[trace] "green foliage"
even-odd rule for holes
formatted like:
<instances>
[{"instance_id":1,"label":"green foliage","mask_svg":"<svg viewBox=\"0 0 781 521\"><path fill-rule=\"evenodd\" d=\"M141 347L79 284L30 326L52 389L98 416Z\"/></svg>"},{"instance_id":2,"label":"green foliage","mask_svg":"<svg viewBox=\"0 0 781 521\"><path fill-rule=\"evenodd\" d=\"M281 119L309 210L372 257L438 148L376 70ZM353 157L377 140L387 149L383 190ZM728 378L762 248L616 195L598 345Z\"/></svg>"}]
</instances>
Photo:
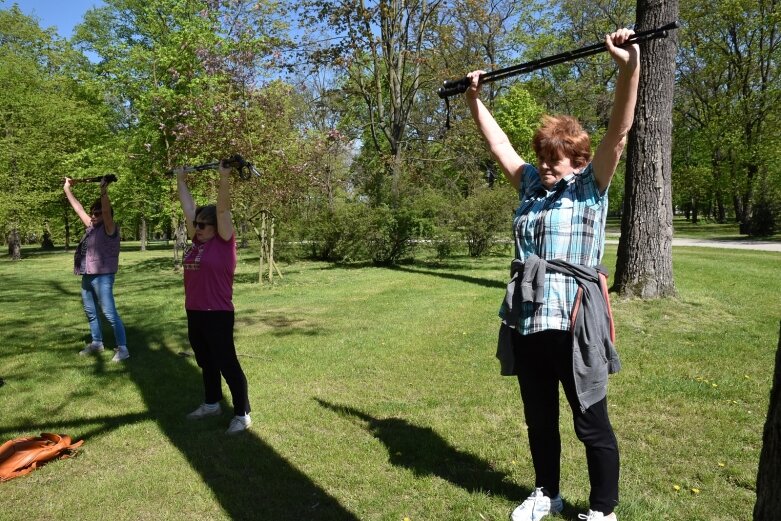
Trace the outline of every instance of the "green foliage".
<instances>
[{"instance_id":1,"label":"green foliage","mask_svg":"<svg viewBox=\"0 0 781 521\"><path fill-rule=\"evenodd\" d=\"M778 223L781 218L781 204L777 201L771 200L766 197L760 197L755 204L749 228L749 235L753 236L764 237L773 235L776 231L778 227Z\"/></svg>"},{"instance_id":2,"label":"green foliage","mask_svg":"<svg viewBox=\"0 0 781 521\"><path fill-rule=\"evenodd\" d=\"M84 58L74 52L68 43L48 32L41 30L36 21L22 14L15 6L8 10L0 10L0 183L5 187L0 193L0 224L6 232L19 229L22 236L40 236L47 220L58 235L63 218L62 178L105 174L113 165L105 159L107 151L106 142L111 140L110 128L114 119L102 99L103 93L95 84L79 81L79 73L84 63Z\"/></svg>"},{"instance_id":3,"label":"green foliage","mask_svg":"<svg viewBox=\"0 0 781 521\"><path fill-rule=\"evenodd\" d=\"M82 47L95 53L101 58L93 73L109 85L126 110L125 128L131 160L128 166L134 188L136 215L159 223L167 221L178 211L175 196L162 172L178 164L196 164L214 161L238 152L265 169L265 186L258 180L235 186L240 217L246 219L266 208L273 208L291 184L282 182L291 166L283 159L295 141L291 127L299 120L290 113L295 99L289 87L273 85L260 89L274 47L281 44L283 6L274 2L204 2L196 0L156 0L150 3L131 0L109 0L103 6L90 11L76 33ZM194 183L194 194L199 203L212 200L215 193L214 177L204 176Z\"/></svg>"},{"instance_id":4,"label":"green foliage","mask_svg":"<svg viewBox=\"0 0 781 521\"><path fill-rule=\"evenodd\" d=\"M413 240L419 230L418 221L411 211L405 210L393 209L386 205L372 207L359 201L339 204L333 212L328 212L318 216L313 224L309 227L308 238L312 243L311 251L315 257L340 262L351 262L370 261L379 265L393 264L409 256L414 248Z\"/></svg>"},{"instance_id":5,"label":"green foliage","mask_svg":"<svg viewBox=\"0 0 781 521\"><path fill-rule=\"evenodd\" d=\"M693 149L697 166L705 170L698 173L712 189L702 197L702 190L693 197L701 199L701 204L729 207L731 214L747 228L751 226L752 208L755 204L766 205L768 195L767 180L781 160L781 149L778 145L775 131L781 118L781 47L779 37L781 14L777 2L739 0L716 2L695 0L681 3L681 16L684 26L680 32L678 80L675 110L676 124L675 157L688 156Z\"/></svg>"},{"instance_id":6,"label":"green foliage","mask_svg":"<svg viewBox=\"0 0 781 521\"><path fill-rule=\"evenodd\" d=\"M239 152L260 167L263 177L233 185L236 226L249 231L261 210L271 210L288 230L322 227L320 257L394 262L410 254L408 236L431 242L443 258L459 248L466 232L477 253L489 244L490 229L506 230L509 216L482 230L479 187L493 163L460 97L451 99L451 130L444 132L444 105L435 92L443 79L459 78L469 70L497 68L602 41L607 31L634 22L633 0L578 2L571 0L459 0L421 4L317 0L294 4L275 1L107 0L87 14L71 45L13 8L0 10L0 182L7 188L0 196L0 221L6 233L14 227L23 241L38 240L47 221L56 244L64 239L66 222L78 231L62 200L61 178L118 173L119 180L110 190L124 235L134 238L142 221L157 233L169 230L180 215L173 182L162 173L176 164L199 164ZM778 79L778 6L770 2L696 0L681 5L680 47L675 106L673 195L676 208L720 221L743 215L755 229L776 212L781 195L781 140L771 131L781 124ZM598 144L610 112L615 69L606 53L485 86L483 97L523 159L534 160L528 143L542 111L576 115ZM193 191L198 203L214 201L215 175L193 175ZM620 171L610 187L610 214L621 211L623 185ZM295 49L309 60L283 77L280 66L294 63ZM293 32L294 47L286 31L298 7L302 30ZM341 214L357 217L365 226L354 235ZM96 186L79 186L76 195L86 200L96 197ZM349 206L359 200L388 221L378 223L365 208ZM98 61L91 63L78 51L94 53ZM507 188L501 174L496 187Z\"/></svg>"},{"instance_id":7,"label":"green foliage","mask_svg":"<svg viewBox=\"0 0 781 521\"><path fill-rule=\"evenodd\" d=\"M533 135L539 126L541 117L543 113L543 109L535 100L522 84L515 84L505 93L496 100L495 116L496 120L507 135L513 146L522 158L530 162L534 162L535 158L531 144Z\"/></svg>"},{"instance_id":8,"label":"green foliage","mask_svg":"<svg viewBox=\"0 0 781 521\"><path fill-rule=\"evenodd\" d=\"M465 239L470 257L479 257L488 254L495 241L497 234L507 231L512 220L513 199L512 192L508 185L500 189L490 189L486 187L476 190L459 205L456 214L456 221L458 229Z\"/></svg>"}]
</instances>

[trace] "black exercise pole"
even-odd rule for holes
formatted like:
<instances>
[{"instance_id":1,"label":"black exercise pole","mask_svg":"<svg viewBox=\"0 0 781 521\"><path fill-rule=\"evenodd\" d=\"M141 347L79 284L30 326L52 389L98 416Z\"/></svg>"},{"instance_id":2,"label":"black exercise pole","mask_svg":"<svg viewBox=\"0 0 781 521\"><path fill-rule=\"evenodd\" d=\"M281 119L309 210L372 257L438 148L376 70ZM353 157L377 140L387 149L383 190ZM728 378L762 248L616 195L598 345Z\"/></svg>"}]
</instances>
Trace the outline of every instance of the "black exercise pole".
<instances>
[{"instance_id":1,"label":"black exercise pole","mask_svg":"<svg viewBox=\"0 0 781 521\"><path fill-rule=\"evenodd\" d=\"M479 80L481 84L495 81L545 68L554 65L582 58L607 51L606 43L603 42L517 65L495 70L480 75ZM619 47L625 47L633 44L637 44L656 39L668 37L668 31L676 29L681 25L676 21L657 28L635 33ZM445 99L452 96L466 92L471 84L471 80L467 76L458 80L443 81L443 85L438 91L439 97Z\"/></svg>"},{"instance_id":2,"label":"black exercise pole","mask_svg":"<svg viewBox=\"0 0 781 521\"><path fill-rule=\"evenodd\" d=\"M71 179L71 184L85 183L90 182L101 182L105 179L107 185L112 182L116 182L118 180L115 174L108 174L107 175L87 178L77 179Z\"/></svg>"},{"instance_id":3,"label":"black exercise pole","mask_svg":"<svg viewBox=\"0 0 781 521\"><path fill-rule=\"evenodd\" d=\"M253 164L245 160L241 155L236 154L228 158L214 162L207 163L196 166L189 166L184 168L184 173L198 172L208 170L217 170L222 163L231 168L235 168L241 179L246 180L253 176L260 177L260 173ZM173 175L174 171L173 169L165 171L166 175Z\"/></svg>"}]
</instances>

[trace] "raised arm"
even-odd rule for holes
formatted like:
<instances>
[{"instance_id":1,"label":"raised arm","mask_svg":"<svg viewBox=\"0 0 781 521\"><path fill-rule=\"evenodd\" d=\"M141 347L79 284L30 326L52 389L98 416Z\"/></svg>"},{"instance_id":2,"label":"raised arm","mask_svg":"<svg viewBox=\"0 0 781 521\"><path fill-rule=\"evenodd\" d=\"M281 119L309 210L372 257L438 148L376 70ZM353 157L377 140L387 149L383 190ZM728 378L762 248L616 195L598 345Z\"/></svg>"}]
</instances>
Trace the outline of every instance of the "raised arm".
<instances>
[{"instance_id":1,"label":"raised arm","mask_svg":"<svg viewBox=\"0 0 781 521\"><path fill-rule=\"evenodd\" d=\"M225 165L221 162L219 168L219 173L220 177L216 209L217 215L217 230L222 239L228 240L234 235L234 228L232 222L230 184L230 176L231 168Z\"/></svg>"},{"instance_id":2,"label":"raised arm","mask_svg":"<svg viewBox=\"0 0 781 521\"><path fill-rule=\"evenodd\" d=\"M633 124L639 78L639 48L637 44L624 48L616 47L628 39L635 32L628 29L621 29L611 34L606 36L606 45L619 70L614 97L614 101L607 130L596 151L592 162L595 178L599 188L602 192L609 186L624 149L627 136Z\"/></svg>"},{"instance_id":3,"label":"raised arm","mask_svg":"<svg viewBox=\"0 0 781 521\"><path fill-rule=\"evenodd\" d=\"M479 98L480 86L478 77L486 71L479 70L471 72L466 76L472 80L471 85L465 95L471 114L481 134L489 146L490 152L499 164L504 174L513 187L519 189L521 182L522 167L525 163L513 147L504 131L500 127L492 115Z\"/></svg>"},{"instance_id":4,"label":"raised arm","mask_svg":"<svg viewBox=\"0 0 781 521\"><path fill-rule=\"evenodd\" d=\"M72 193L72 179L66 176L63 188L66 196L70 204L85 226L88 227L92 224L90 216L87 214L82 205Z\"/></svg>"},{"instance_id":5,"label":"raised arm","mask_svg":"<svg viewBox=\"0 0 781 521\"><path fill-rule=\"evenodd\" d=\"M113 219L111 203L107 193L108 183L105 178L100 182L101 204L101 209L105 233L108 235L113 235L116 229L116 225Z\"/></svg>"},{"instance_id":6,"label":"raised arm","mask_svg":"<svg viewBox=\"0 0 781 521\"><path fill-rule=\"evenodd\" d=\"M195 230L193 222L195 218L195 213L196 207L194 201L186 183L186 174L183 167L177 167L173 169L177 179L177 190L183 212L185 217L185 221L187 232L187 236L191 239L195 234Z\"/></svg>"}]
</instances>

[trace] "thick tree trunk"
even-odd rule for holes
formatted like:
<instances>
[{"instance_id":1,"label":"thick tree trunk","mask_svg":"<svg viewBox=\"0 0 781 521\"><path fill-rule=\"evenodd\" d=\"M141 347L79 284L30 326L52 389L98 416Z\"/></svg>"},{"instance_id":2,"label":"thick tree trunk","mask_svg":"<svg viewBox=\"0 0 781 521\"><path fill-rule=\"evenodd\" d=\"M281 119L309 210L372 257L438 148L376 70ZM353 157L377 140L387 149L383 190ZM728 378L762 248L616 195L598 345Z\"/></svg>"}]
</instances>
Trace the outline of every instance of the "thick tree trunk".
<instances>
[{"instance_id":1,"label":"thick tree trunk","mask_svg":"<svg viewBox=\"0 0 781 521\"><path fill-rule=\"evenodd\" d=\"M672 266L672 216L671 169L672 112L676 46L676 34L674 30L668 38L655 40L642 46L640 60L641 72L634 126L629 136L623 212L615 280L615 287L621 295L648 298L671 296L675 294ZM678 0L637 0L637 28L643 30L660 26L678 18Z\"/></svg>"},{"instance_id":2,"label":"thick tree trunk","mask_svg":"<svg viewBox=\"0 0 781 521\"><path fill-rule=\"evenodd\" d=\"M775 369L768 413L764 429L763 440L763 445L760 457L757 481L757 499L754 510L753 521L774 521L778 519L781 512L781 463L781 333L780 331L775 363Z\"/></svg>"},{"instance_id":3,"label":"thick tree trunk","mask_svg":"<svg viewBox=\"0 0 781 521\"><path fill-rule=\"evenodd\" d=\"M21 245L18 230L14 227L10 232L7 238L8 246L8 254L12 260L17 261L21 260Z\"/></svg>"}]
</instances>

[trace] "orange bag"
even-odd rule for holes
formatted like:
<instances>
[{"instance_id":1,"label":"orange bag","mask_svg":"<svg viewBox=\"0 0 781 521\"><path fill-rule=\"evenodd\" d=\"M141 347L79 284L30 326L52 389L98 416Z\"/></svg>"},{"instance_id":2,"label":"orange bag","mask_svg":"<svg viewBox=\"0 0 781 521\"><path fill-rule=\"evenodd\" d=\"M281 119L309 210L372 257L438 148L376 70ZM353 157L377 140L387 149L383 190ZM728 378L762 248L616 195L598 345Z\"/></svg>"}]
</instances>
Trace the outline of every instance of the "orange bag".
<instances>
[{"instance_id":1,"label":"orange bag","mask_svg":"<svg viewBox=\"0 0 781 521\"><path fill-rule=\"evenodd\" d=\"M83 439L73 444L70 436L42 432L40 437L22 437L13 439L6 442L0 447L0 483L28 473L51 460L70 457L83 443Z\"/></svg>"}]
</instances>

